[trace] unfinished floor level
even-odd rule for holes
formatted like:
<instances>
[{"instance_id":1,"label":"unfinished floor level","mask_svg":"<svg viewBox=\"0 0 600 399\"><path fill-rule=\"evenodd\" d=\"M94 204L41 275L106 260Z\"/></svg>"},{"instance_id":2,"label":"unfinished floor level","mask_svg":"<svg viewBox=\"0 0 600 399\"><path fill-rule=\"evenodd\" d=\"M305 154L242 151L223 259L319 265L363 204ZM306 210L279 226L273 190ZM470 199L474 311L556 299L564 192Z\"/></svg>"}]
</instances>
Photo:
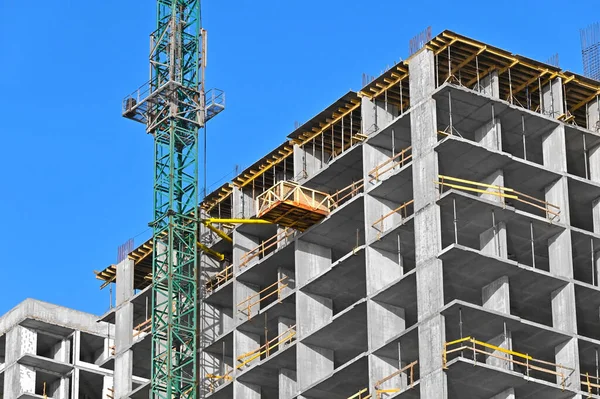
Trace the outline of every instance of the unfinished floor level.
<instances>
[{"instance_id":1,"label":"unfinished floor level","mask_svg":"<svg viewBox=\"0 0 600 399\"><path fill-rule=\"evenodd\" d=\"M383 73L358 92L349 92L290 134L280 146L207 197L200 207L205 218L263 218L273 223L203 226L200 243L208 249L201 257L201 387L203 397L218 399L383 399L400 398L499 399L600 397L599 361L600 333L599 253L600 247L600 83L447 31L430 40L419 52ZM96 274L108 284L117 283L117 304L102 320L116 325L114 399L148 397L148 385L137 385L131 373L149 379L151 283L153 245L150 240L134 250L125 260Z\"/></svg>"}]
</instances>

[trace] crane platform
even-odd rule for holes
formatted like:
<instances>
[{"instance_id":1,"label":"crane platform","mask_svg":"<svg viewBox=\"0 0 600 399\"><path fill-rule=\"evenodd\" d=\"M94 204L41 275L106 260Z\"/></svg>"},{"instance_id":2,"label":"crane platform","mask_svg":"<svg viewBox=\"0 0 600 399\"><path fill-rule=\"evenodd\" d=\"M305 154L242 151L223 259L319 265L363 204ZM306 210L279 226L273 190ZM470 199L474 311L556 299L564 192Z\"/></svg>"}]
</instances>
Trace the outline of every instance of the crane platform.
<instances>
[{"instance_id":1,"label":"crane platform","mask_svg":"<svg viewBox=\"0 0 600 399\"><path fill-rule=\"evenodd\" d=\"M257 197L256 203L257 209L257 217L286 227L291 227L298 230L303 231L327 217L333 208L335 203L333 199L329 194L308 188L302 186L292 181L281 181Z\"/></svg>"}]
</instances>

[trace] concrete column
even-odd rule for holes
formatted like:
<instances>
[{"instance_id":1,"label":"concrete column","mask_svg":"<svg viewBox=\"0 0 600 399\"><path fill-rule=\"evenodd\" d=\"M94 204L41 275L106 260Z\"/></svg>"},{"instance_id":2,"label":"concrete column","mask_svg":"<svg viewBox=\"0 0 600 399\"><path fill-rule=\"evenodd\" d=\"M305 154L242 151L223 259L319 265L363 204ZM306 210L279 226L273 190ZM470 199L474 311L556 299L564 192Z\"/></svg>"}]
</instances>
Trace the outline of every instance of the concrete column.
<instances>
[{"instance_id":1,"label":"concrete column","mask_svg":"<svg viewBox=\"0 0 600 399\"><path fill-rule=\"evenodd\" d=\"M260 312L260 303L250 306L251 305L259 300L259 296L255 296L251 299L248 298L256 294L261 290L259 286L252 284L243 282L236 280L234 284L235 289L234 298L234 310L236 323L242 323L248 320Z\"/></svg>"},{"instance_id":2,"label":"concrete column","mask_svg":"<svg viewBox=\"0 0 600 399\"><path fill-rule=\"evenodd\" d=\"M75 367L71 375L71 398L79 398L79 384L80 372L79 368Z\"/></svg>"},{"instance_id":3,"label":"concrete column","mask_svg":"<svg viewBox=\"0 0 600 399\"><path fill-rule=\"evenodd\" d=\"M297 375L296 371L284 368L280 368L279 371L278 385L279 391L279 399L291 399L294 397L297 390L296 387L296 383Z\"/></svg>"},{"instance_id":4,"label":"concrete column","mask_svg":"<svg viewBox=\"0 0 600 399\"><path fill-rule=\"evenodd\" d=\"M331 267L332 261L332 253L330 248L316 244L300 240L295 241L295 259L297 286L302 287L312 278Z\"/></svg>"},{"instance_id":5,"label":"concrete column","mask_svg":"<svg viewBox=\"0 0 600 399\"><path fill-rule=\"evenodd\" d=\"M405 318L405 309L380 302L369 300L367 304L368 314L367 312L369 335L369 349L375 350L381 347L388 340L405 330L406 325Z\"/></svg>"},{"instance_id":6,"label":"concrete column","mask_svg":"<svg viewBox=\"0 0 600 399\"><path fill-rule=\"evenodd\" d=\"M600 234L600 198L598 198L592 201L592 208L593 228L593 232L597 234Z\"/></svg>"},{"instance_id":7,"label":"concrete column","mask_svg":"<svg viewBox=\"0 0 600 399\"><path fill-rule=\"evenodd\" d=\"M372 393L376 391L376 389L399 389L404 390L407 386L407 374L401 373L391 378L375 388L377 382L389 376L398 371L401 367L397 359L371 354L369 357L369 366L370 372L369 376L370 382L370 392Z\"/></svg>"},{"instance_id":8,"label":"concrete column","mask_svg":"<svg viewBox=\"0 0 600 399\"><path fill-rule=\"evenodd\" d=\"M568 283L567 285L553 292L551 297L553 328L573 335L571 339L555 348L555 363L574 369L574 371L566 383L566 387L577 389L580 387L579 380L580 371L579 370L579 360L578 343L577 339L574 335L577 334L576 306L575 299L575 291L573 283ZM557 383L562 383L562 380L557 375Z\"/></svg>"},{"instance_id":9,"label":"concrete column","mask_svg":"<svg viewBox=\"0 0 600 399\"><path fill-rule=\"evenodd\" d=\"M380 100L375 101L365 96L363 96L361 100L362 102L361 106L362 118L362 134L367 135L372 134L385 127L393 121L393 119L399 115L399 111L398 107ZM411 99L412 97L412 91L411 93Z\"/></svg>"},{"instance_id":10,"label":"concrete column","mask_svg":"<svg viewBox=\"0 0 600 399\"><path fill-rule=\"evenodd\" d=\"M600 183L600 145L598 145L588 150L588 153L589 179L597 183Z\"/></svg>"},{"instance_id":11,"label":"concrete column","mask_svg":"<svg viewBox=\"0 0 600 399\"><path fill-rule=\"evenodd\" d=\"M390 170L380 175L379 174L375 180L375 175L371 175L370 172L374 170L378 166L390 159L393 155L391 150L371 145L368 141L362 146L363 156L363 173L365 184L365 190L390 176L397 169L395 168ZM402 149L396 149L397 153Z\"/></svg>"},{"instance_id":12,"label":"concrete column","mask_svg":"<svg viewBox=\"0 0 600 399\"><path fill-rule=\"evenodd\" d=\"M105 398L109 398L113 396L113 392L112 392L114 384L113 377L111 376L105 376L103 377L102 396L100 396L104 399ZM67 399L67 397L64 398Z\"/></svg>"},{"instance_id":13,"label":"concrete column","mask_svg":"<svg viewBox=\"0 0 600 399\"><path fill-rule=\"evenodd\" d=\"M308 386L332 373L334 369L334 351L332 350L311 345L309 345L299 342L297 345L297 369L298 387L299 391L304 391Z\"/></svg>"},{"instance_id":14,"label":"concrete column","mask_svg":"<svg viewBox=\"0 0 600 399\"><path fill-rule=\"evenodd\" d=\"M290 294L296 287L295 272L287 268L279 267L277 273L278 282L285 278L279 285L288 285L282 289L280 293L280 297L282 298Z\"/></svg>"},{"instance_id":15,"label":"concrete column","mask_svg":"<svg viewBox=\"0 0 600 399\"><path fill-rule=\"evenodd\" d=\"M504 179L504 174L502 169L498 169L488 176L481 180L481 182L486 184L504 187L505 184ZM504 198L498 195L500 190L492 188L487 187L489 188L485 188L485 191L494 193L496 194L488 194L480 193L479 196L488 200L496 202L503 203L504 202Z\"/></svg>"},{"instance_id":16,"label":"concrete column","mask_svg":"<svg viewBox=\"0 0 600 399\"><path fill-rule=\"evenodd\" d=\"M499 223L480 234L480 249L483 254L504 258L508 258L507 241L507 234L506 225L503 221Z\"/></svg>"},{"instance_id":17,"label":"concrete column","mask_svg":"<svg viewBox=\"0 0 600 399\"><path fill-rule=\"evenodd\" d=\"M302 147L296 144L294 146L293 158L294 164L294 169L295 173L294 180L301 184L309 178L313 176L326 165L330 157L330 153L324 151L320 144L318 146L315 141L314 149L311 141Z\"/></svg>"},{"instance_id":18,"label":"concrete column","mask_svg":"<svg viewBox=\"0 0 600 399\"><path fill-rule=\"evenodd\" d=\"M115 325L116 329L115 334L115 364L114 395L116 399L125 398L132 389L133 352L131 348L133 341L133 305L130 301L134 294L133 282L134 280L134 260L126 259L117 264L116 301L116 305L117 309L115 313L116 320Z\"/></svg>"},{"instance_id":19,"label":"concrete column","mask_svg":"<svg viewBox=\"0 0 600 399\"><path fill-rule=\"evenodd\" d=\"M514 388L510 388L508 389L503 391L497 394L490 398L491 399L514 399L516 398Z\"/></svg>"},{"instance_id":20,"label":"concrete column","mask_svg":"<svg viewBox=\"0 0 600 399\"><path fill-rule=\"evenodd\" d=\"M596 98L588 103L587 108L587 128L592 131L596 132L600 132L600 98L596 96Z\"/></svg>"},{"instance_id":21,"label":"concrete column","mask_svg":"<svg viewBox=\"0 0 600 399\"><path fill-rule=\"evenodd\" d=\"M499 98L500 93L499 88L499 79L498 72L499 71L495 70L480 79L480 92L494 98Z\"/></svg>"},{"instance_id":22,"label":"concrete column","mask_svg":"<svg viewBox=\"0 0 600 399\"><path fill-rule=\"evenodd\" d=\"M46 392L48 396L53 399L69 399L69 381L68 377L62 377L51 383L46 386Z\"/></svg>"},{"instance_id":23,"label":"concrete column","mask_svg":"<svg viewBox=\"0 0 600 399\"><path fill-rule=\"evenodd\" d=\"M333 316L333 304L332 299L310 293L299 291L296 295L296 309L297 333L299 339L305 337L316 330L330 322Z\"/></svg>"},{"instance_id":24,"label":"concrete column","mask_svg":"<svg viewBox=\"0 0 600 399\"><path fill-rule=\"evenodd\" d=\"M490 120L475 130L475 141L484 146L493 150L502 150L501 122L498 116L494 114L494 118L490 117Z\"/></svg>"},{"instance_id":25,"label":"concrete column","mask_svg":"<svg viewBox=\"0 0 600 399\"><path fill-rule=\"evenodd\" d=\"M242 355L260 348L261 344L261 335L243 331L237 330L234 333L234 351L235 353L234 358L238 358ZM259 362L259 359L255 359L247 365L241 368L241 371ZM243 362L243 359L242 362L238 362L236 366Z\"/></svg>"},{"instance_id":26,"label":"concrete column","mask_svg":"<svg viewBox=\"0 0 600 399\"><path fill-rule=\"evenodd\" d=\"M399 250L396 254L384 250L371 247L366 247L366 285L367 294L371 295L384 287L388 284L399 279L404 274L403 267L403 260Z\"/></svg>"},{"instance_id":27,"label":"concrete column","mask_svg":"<svg viewBox=\"0 0 600 399\"><path fill-rule=\"evenodd\" d=\"M36 374L35 368L16 363L23 355L28 354L36 355L37 346L37 334L34 330L18 325L6 333L6 363L4 374L4 389L3 398L16 398L25 393L35 394Z\"/></svg>"},{"instance_id":28,"label":"concrete column","mask_svg":"<svg viewBox=\"0 0 600 399\"><path fill-rule=\"evenodd\" d=\"M381 218L398 208L401 204L382 198L372 196L368 194L365 197L365 205L366 241L367 242L379 239L385 232L400 224L402 220L402 216L400 212L396 212L386 217L382 220Z\"/></svg>"},{"instance_id":29,"label":"concrete column","mask_svg":"<svg viewBox=\"0 0 600 399\"><path fill-rule=\"evenodd\" d=\"M564 113L564 108L562 88L562 78L557 77L542 87L542 106L543 114L547 115L553 118L556 118Z\"/></svg>"},{"instance_id":30,"label":"concrete column","mask_svg":"<svg viewBox=\"0 0 600 399\"><path fill-rule=\"evenodd\" d=\"M250 261L244 257L247 253L260 245L260 241L258 237L253 236L239 232L237 228L233 233L233 248L232 252L233 262L233 268L234 274L238 274L241 268L248 268L255 264L259 261L259 257L253 257Z\"/></svg>"},{"instance_id":31,"label":"concrete column","mask_svg":"<svg viewBox=\"0 0 600 399\"><path fill-rule=\"evenodd\" d=\"M510 314L510 302L509 279L506 275L481 288L482 290L482 303L484 308L503 313ZM510 356L501 351L488 349L487 351L494 356L486 358L486 363L494 366L511 370L513 369L513 364L509 362ZM512 350L512 339L511 332L505 328L504 331L499 332L497 336L487 342L491 344L504 349ZM508 359L504 361L502 358Z\"/></svg>"},{"instance_id":32,"label":"concrete column","mask_svg":"<svg viewBox=\"0 0 600 399\"><path fill-rule=\"evenodd\" d=\"M254 199L252 196L252 188L247 186L241 189L237 187L233 187L232 198L232 218L250 218L256 214L256 208Z\"/></svg>"},{"instance_id":33,"label":"concrete column","mask_svg":"<svg viewBox=\"0 0 600 399\"><path fill-rule=\"evenodd\" d=\"M233 399L261 399L261 387L257 385L252 384L243 382L236 380L234 383L234 392Z\"/></svg>"},{"instance_id":34,"label":"concrete column","mask_svg":"<svg viewBox=\"0 0 600 399\"><path fill-rule=\"evenodd\" d=\"M424 48L409 60L410 74L410 87L412 110L411 115L411 137L413 153L413 175L416 270L419 333L419 342L428 344L419 345L420 395L424 398L447 398L447 388L446 375L442 369L442 353L446 339L445 334L444 317L439 313L444 304L442 262L436 257L441 250L441 231L440 210L436 202L437 190L433 182L437 180L438 170L437 153L433 150L437 142L436 127L436 103L430 96L435 88L435 64L433 52Z\"/></svg>"},{"instance_id":35,"label":"concrete column","mask_svg":"<svg viewBox=\"0 0 600 399\"><path fill-rule=\"evenodd\" d=\"M482 302L484 308L503 313L510 314L510 301L509 280L508 276L503 276L482 288Z\"/></svg>"}]
</instances>

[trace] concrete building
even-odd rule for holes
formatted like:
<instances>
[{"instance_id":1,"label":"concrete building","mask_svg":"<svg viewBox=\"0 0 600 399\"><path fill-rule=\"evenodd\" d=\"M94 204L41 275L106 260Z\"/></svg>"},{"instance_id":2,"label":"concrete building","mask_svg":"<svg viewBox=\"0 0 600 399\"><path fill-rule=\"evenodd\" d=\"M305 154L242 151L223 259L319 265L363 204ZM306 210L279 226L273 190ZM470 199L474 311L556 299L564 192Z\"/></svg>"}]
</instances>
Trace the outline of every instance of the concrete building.
<instances>
[{"instance_id":1,"label":"concrete building","mask_svg":"<svg viewBox=\"0 0 600 399\"><path fill-rule=\"evenodd\" d=\"M599 397L600 296L598 266L600 243L600 82L446 31L432 39L419 51L382 74L357 92L349 92L290 134L281 145L206 198L200 208L214 218L264 218L275 223L226 225L201 231L202 244L210 248L201 258L201 386L204 397L219 399L475 398L479 399ZM150 350L152 241L135 248L129 258L98 273L98 278L116 284L116 307L101 320L116 324L114 398L148 397L148 387L131 376L150 378Z\"/></svg>"},{"instance_id":2,"label":"concrete building","mask_svg":"<svg viewBox=\"0 0 600 399\"><path fill-rule=\"evenodd\" d=\"M103 399L113 397L113 370L105 365L106 360L110 358L114 335L114 326L107 323L99 323L97 316L34 300L29 298L0 318L0 399L30 399L39 398L68 399Z\"/></svg>"}]
</instances>

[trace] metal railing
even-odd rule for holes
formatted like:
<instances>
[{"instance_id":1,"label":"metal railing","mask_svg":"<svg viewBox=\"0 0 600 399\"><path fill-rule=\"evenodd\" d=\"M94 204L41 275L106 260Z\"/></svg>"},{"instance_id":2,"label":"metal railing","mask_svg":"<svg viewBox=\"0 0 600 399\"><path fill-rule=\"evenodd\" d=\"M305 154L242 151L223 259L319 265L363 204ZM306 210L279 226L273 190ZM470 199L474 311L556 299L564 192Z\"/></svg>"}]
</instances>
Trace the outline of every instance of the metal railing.
<instances>
[{"instance_id":1,"label":"metal railing","mask_svg":"<svg viewBox=\"0 0 600 399\"><path fill-rule=\"evenodd\" d=\"M291 228L285 228L284 230L280 231L270 238L248 252L242 255L240 262L240 268L244 267L253 259L257 257L262 258L266 253L266 252L272 249L276 249L279 243L283 241L296 234L295 230Z\"/></svg>"},{"instance_id":2,"label":"metal railing","mask_svg":"<svg viewBox=\"0 0 600 399\"><path fill-rule=\"evenodd\" d=\"M386 377L378 381L374 384L375 392L375 397L370 393L368 388L364 388L360 390L356 393L346 399L383 399L385 394L391 394L401 392L403 388L381 388L382 384L401 374L407 374L409 380L409 384L408 389L412 389L414 386L414 368L418 363L418 361L415 361L398 370Z\"/></svg>"},{"instance_id":3,"label":"metal railing","mask_svg":"<svg viewBox=\"0 0 600 399\"><path fill-rule=\"evenodd\" d=\"M464 352L470 352L474 361L477 362L477 355L479 354L486 358L495 358L503 361L509 364L517 365L525 368L524 374L529 377L531 372L534 371L556 376L560 379L560 384L563 389L566 387L566 381L574 371L574 369L558 364L533 358L532 356L504 348L481 341L479 341L471 337L466 337L455 341L445 342L442 356L443 368L447 370L448 354L458 353L460 357L465 357ZM487 351L486 349L501 353L500 355Z\"/></svg>"},{"instance_id":4,"label":"metal railing","mask_svg":"<svg viewBox=\"0 0 600 399\"><path fill-rule=\"evenodd\" d=\"M262 357L267 358L272 354L274 350L287 343L291 343L295 338L296 332L295 330L296 324L276 337L268 341L260 347L254 350L237 357L237 361L241 363L236 366L237 370L248 365L253 361Z\"/></svg>"},{"instance_id":5,"label":"metal railing","mask_svg":"<svg viewBox=\"0 0 600 399\"><path fill-rule=\"evenodd\" d=\"M233 275L233 265L231 265L220 271L213 276L205 283L207 294L213 291L231 279Z\"/></svg>"},{"instance_id":6,"label":"metal railing","mask_svg":"<svg viewBox=\"0 0 600 399\"><path fill-rule=\"evenodd\" d=\"M134 326L134 331L133 338L135 338L139 336L144 333L148 333L151 331L152 325L152 319L150 318L142 322L135 327Z\"/></svg>"},{"instance_id":7,"label":"metal railing","mask_svg":"<svg viewBox=\"0 0 600 399\"><path fill-rule=\"evenodd\" d=\"M582 379L581 380L581 386L586 388L584 389L588 394L587 399L592 398L593 394L592 390L595 389L596 391L596 396L600 395L600 377L596 376L590 376L589 373L582 374L581 375Z\"/></svg>"},{"instance_id":8,"label":"metal railing","mask_svg":"<svg viewBox=\"0 0 600 399\"><path fill-rule=\"evenodd\" d=\"M545 212L547 218L553 221L557 218L560 220L560 209L558 206L507 187L477 182L443 175L438 175L439 180L434 183L442 187L446 187L455 189L483 194L496 196L503 199L511 199L536 208Z\"/></svg>"},{"instance_id":9,"label":"metal railing","mask_svg":"<svg viewBox=\"0 0 600 399\"><path fill-rule=\"evenodd\" d=\"M258 196L256 200L256 204L257 208L256 213L259 218L276 206L284 202L291 202L313 211L329 212L333 205L333 201L330 195L322 192L304 187L294 182L288 181L281 181L269 189Z\"/></svg>"},{"instance_id":10,"label":"metal railing","mask_svg":"<svg viewBox=\"0 0 600 399\"><path fill-rule=\"evenodd\" d=\"M384 232L384 225L383 223L385 219L395 214L399 213L403 219L409 217L409 211L411 216L414 211L414 209L411 210L409 207L414 204L414 199L409 201L405 202L397 208L382 216L372 224L372 227L378 230L379 234Z\"/></svg>"},{"instance_id":11,"label":"metal railing","mask_svg":"<svg viewBox=\"0 0 600 399\"><path fill-rule=\"evenodd\" d=\"M243 313L245 309L249 321L252 317L251 309L256 305L259 305L265 300L277 294L277 300L281 300L281 293L284 288L288 287L288 284L284 284L284 281L289 277L285 276L276 282L267 287L260 291L250 296L241 302L237 304L238 311ZM261 297L264 293L265 295Z\"/></svg>"},{"instance_id":12,"label":"metal railing","mask_svg":"<svg viewBox=\"0 0 600 399\"><path fill-rule=\"evenodd\" d=\"M387 160L377 166L369 172L370 179L369 182L375 181L379 181L379 177L385 173L393 169L398 166L402 167L403 166L412 159L412 146L409 146Z\"/></svg>"},{"instance_id":13,"label":"metal railing","mask_svg":"<svg viewBox=\"0 0 600 399\"><path fill-rule=\"evenodd\" d=\"M341 189L330 196L333 201L333 205L331 211L345 203L348 200L352 198L363 191L364 185L364 179L360 180L352 183L344 188Z\"/></svg>"}]
</instances>

